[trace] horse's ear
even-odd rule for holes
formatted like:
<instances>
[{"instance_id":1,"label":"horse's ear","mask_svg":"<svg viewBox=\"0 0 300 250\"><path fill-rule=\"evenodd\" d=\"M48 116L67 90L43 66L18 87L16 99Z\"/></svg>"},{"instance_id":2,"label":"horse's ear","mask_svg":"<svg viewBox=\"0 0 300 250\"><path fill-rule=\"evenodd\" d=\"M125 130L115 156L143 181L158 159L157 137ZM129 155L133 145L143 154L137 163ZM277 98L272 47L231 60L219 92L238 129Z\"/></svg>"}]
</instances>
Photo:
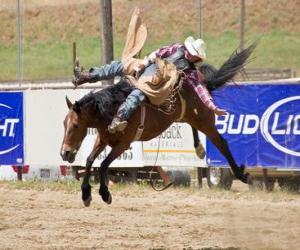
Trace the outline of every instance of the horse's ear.
<instances>
[{"instance_id":1,"label":"horse's ear","mask_svg":"<svg viewBox=\"0 0 300 250\"><path fill-rule=\"evenodd\" d=\"M76 100L73 106L73 110L77 113L81 112L80 111L80 105Z\"/></svg>"},{"instance_id":2,"label":"horse's ear","mask_svg":"<svg viewBox=\"0 0 300 250\"><path fill-rule=\"evenodd\" d=\"M66 95L66 102L69 109L72 107L72 103L71 102Z\"/></svg>"}]
</instances>

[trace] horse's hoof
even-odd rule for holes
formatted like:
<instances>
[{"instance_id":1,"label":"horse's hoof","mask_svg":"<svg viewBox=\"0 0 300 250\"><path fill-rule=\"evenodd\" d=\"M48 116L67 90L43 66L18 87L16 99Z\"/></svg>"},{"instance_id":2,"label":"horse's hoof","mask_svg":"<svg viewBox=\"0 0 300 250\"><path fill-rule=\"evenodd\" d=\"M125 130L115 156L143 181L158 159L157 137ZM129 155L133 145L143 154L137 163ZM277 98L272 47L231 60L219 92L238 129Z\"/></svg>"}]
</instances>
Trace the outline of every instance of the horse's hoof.
<instances>
[{"instance_id":1,"label":"horse's hoof","mask_svg":"<svg viewBox=\"0 0 300 250\"><path fill-rule=\"evenodd\" d=\"M103 201L108 204L108 205L112 203L112 197L110 193L108 192L109 193L105 195L101 195Z\"/></svg>"},{"instance_id":2,"label":"horse's hoof","mask_svg":"<svg viewBox=\"0 0 300 250\"><path fill-rule=\"evenodd\" d=\"M92 200L92 197L91 196L89 197L85 200L83 200L83 202L85 206L85 207L89 207Z\"/></svg>"},{"instance_id":3,"label":"horse's hoof","mask_svg":"<svg viewBox=\"0 0 300 250\"><path fill-rule=\"evenodd\" d=\"M112 197L110 193L107 188L107 187L105 188L100 188L99 193L102 198L102 200L108 204L111 204L112 202Z\"/></svg>"},{"instance_id":4,"label":"horse's hoof","mask_svg":"<svg viewBox=\"0 0 300 250\"><path fill-rule=\"evenodd\" d=\"M204 159L206 154L205 150L202 145L203 144L199 144L196 149L196 153L197 155L200 159Z\"/></svg>"},{"instance_id":5,"label":"horse's hoof","mask_svg":"<svg viewBox=\"0 0 300 250\"><path fill-rule=\"evenodd\" d=\"M109 196L107 200L108 201L105 201L109 206L112 202L112 197L110 193L109 192Z\"/></svg>"}]
</instances>

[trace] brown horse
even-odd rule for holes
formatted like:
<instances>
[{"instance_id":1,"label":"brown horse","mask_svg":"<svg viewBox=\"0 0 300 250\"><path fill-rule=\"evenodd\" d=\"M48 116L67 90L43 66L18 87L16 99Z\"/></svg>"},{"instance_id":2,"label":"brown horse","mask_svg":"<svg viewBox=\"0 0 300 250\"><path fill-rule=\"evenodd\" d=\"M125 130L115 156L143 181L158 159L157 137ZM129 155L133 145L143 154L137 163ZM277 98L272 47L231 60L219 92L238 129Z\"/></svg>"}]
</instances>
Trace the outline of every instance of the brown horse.
<instances>
[{"instance_id":1,"label":"brown horse","mask_svg":"<svg viewBox=\"0 0 300 250\"><path fill-rule=\"evenodd\" d=\"M89 127L98 129L98 136L95 145L86 162L86 171L81 188L82 190L82 200L86 206L90 206L91 196L91 187L89 183L91 166L96 158L107 145L111 146L111 151L101 164L99 173L100 175L100 186L99 193L104 201L110 205L112 198L108 188L108 183L107 171L110 164L131 145L134 139L141 120L141 107L134 113L130 119L126 130L121 133L110 134L107 129L118 107L125 99L132 89L128 83L127 79L123 77L118 84L108 87L97 92L92 92L82 98L73 104L66 98L67 103L69 110L64 121L65 132L61 150L61 157L72 164ZM235 161L226 142L218 132L215 126L215 114L202 103L191 88L184 86L180 90L175 96L174 111L170 114L165 113L148 103L144 103L146 110L145 124L143 132L139 140L146 141L158 136L174 122L187 122L194 128L204 133L226 158L236 178L240 179L242 182L247 183L247 174L244 174L244 166L238 166ZM204 81L209 91L213 91L223 85L234 77L243 68L256 45L254 44L238 53L236 52L227 60L219 70L215 70L211 65L205 65L200 69L204 75Z\"/></svg>"}]
</instances>

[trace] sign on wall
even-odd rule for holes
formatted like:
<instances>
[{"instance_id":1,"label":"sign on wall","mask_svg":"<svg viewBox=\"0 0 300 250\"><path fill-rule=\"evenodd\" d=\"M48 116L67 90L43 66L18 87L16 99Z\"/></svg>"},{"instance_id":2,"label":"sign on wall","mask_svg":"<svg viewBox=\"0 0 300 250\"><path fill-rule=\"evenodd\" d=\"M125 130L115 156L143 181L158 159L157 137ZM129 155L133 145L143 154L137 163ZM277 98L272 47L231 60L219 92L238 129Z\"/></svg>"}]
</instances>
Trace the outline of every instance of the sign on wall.
<instances>
[{"instance_id":1,"label":"sign on wall","mask_svg":"<svg viewBox=\"0 0 300 250\"><path fill-rule=\"evenodd\" d=\"M206 165L205 160L202 160L197 157L193 143L193 137L192 130L191 126L185 123L174 123L160 135L153 139L149 141L143 142L144 161L144 165L152 166L153 165L171 166L190 167L205 167ZM200 139L202 144L205 145L205 138L203 134L199 134Z\"/></svg>"},{"instance_id":2,"label":"sign on wall","mask_svg":"<svg viewBox=\"0 0 300 250\"><path fill-rule=\"evenodd\" d=\"M228 86L215 93L214 99L218 106L227 110L229 115L216 117L216 125L219 132L227 141L234 157L238 164L244 164L248 167L260 166L264 167L293 168L300 168L300 85L294 84L261 84L257 85L244 85ZM208 140L207 147L208 156L207 159L208 164L215 166L228 165L226 161L211 143Z\"/></svg>"},{"instance_id":3,"label":"sign on wall","mask_svg":"<svg viewBox=\"0 0 300 250\"><path fill-rule=\"evenodd\" d=\"M24 139L23 116L23 92L0 92L0 164L5 165L19 164L19 165L23 164L24 160Z\"/></svg>"}]
</instances>

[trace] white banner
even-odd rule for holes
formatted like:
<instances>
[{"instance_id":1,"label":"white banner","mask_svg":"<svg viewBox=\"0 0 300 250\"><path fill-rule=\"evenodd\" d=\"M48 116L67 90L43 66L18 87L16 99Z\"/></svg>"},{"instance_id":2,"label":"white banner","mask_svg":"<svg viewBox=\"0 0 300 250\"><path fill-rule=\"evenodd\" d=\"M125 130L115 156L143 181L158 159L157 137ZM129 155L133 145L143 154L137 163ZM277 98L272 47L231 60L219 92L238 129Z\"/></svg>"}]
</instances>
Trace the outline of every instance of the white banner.
<instances>
[{"instance_id":1,"label":"white banner","mask_svg":"<svg viewBox=\"0 0 300 250\"><path fill-rule=\"evenodd\" d=\"M63 122L68 110L65 100L66 94L72 102L79 100L82 96L91 90L35 90L33 91L25 91L24 103L25 117L25 164L34 165L65 165L60 156L60 150L64 131ZM205 160L201 160L196 156L193 144L193 139L192 130L189 125L180 123L175 123L158 137L148 142L136 142L132 143L130 148L114 161L111 166L116 167L139 167L152 165L173 166L205 166ZM86 159L92 150L96 136L96 131L93 129L89 129L89 133L84 140L75 161L72 165L85 165ZM103 159L107 156L110 151L108 146L99 156L95 161L94 166L100 166ZM200 137L202 144L205 145L205 138L201 133ZM157 151L159 148L159 154L156 162Z\"/></svg>"},{"instance_id":2,"label":"white banner","mask_svg":"<svg viewBox=\"0 0 300 250\"><path fill-rule=\"evenodd\" d=\"M65 100L66 94L72 102L79 99L84 94L90 91L86 90L36 90L32 91L28 90L29 91L24 91L25 95L24 100L25 120L24 124L25 142L25 164L35 165L60 165L64 164L61 158L60 153L61 144L63 139L64 129L63 122L68 110L68 108ZM81 162L78 157L75 164Z\"/></svg>"},{"instance_id":3,"label":"white banner","mask_svg":"<svg viewBox=\"0 0 300 250\"><path fill-rule=\"evenodd\" d=\"M185 123L174 123L165 131L159 136L149 141L143 142L144 158L144 164L147 165L176 166L188 166L203 167L207 165L205 159L202 160L197 157L195 151L193 144L193 137L192 130L191 126ZM205 137L202 133L199 133L200 140L204 148L206 144Z\"/></svg>"},{"instance_id":4,"label":"white banner","mask_svg":"<svg viewBox=\"0 0 300 250\"><path fill-rule=\"evenodd\" d=\"M117 159L112 162L111 167L144 167L142 155L142 146L141 142L135 142L131 144L130 148L120 155ZM84 167L86 157L89 155L93 147L94 143L96 139L97 133L96 129L88 129L88 133L82 144L80 152L80 157L83 161L82 164ZM111 149L108 145L101 153L97 158L92 166L99 167L101 163L108 155L111 150Z\"/></svg>"}]
</instances>

